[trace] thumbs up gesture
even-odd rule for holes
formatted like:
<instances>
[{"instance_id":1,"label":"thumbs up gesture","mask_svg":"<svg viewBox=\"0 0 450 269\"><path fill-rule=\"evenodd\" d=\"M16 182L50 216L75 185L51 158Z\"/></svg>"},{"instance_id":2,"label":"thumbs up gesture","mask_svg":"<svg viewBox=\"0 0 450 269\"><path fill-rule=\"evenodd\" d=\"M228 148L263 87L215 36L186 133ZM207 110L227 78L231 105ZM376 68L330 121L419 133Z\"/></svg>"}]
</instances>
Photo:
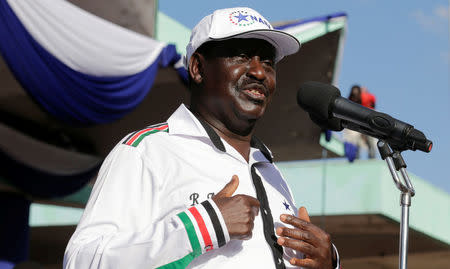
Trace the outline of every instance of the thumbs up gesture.
<instances>
[{"instance_id":1,"label":"thumbs up gesture","mask_svg":"<svg viewBox=\"0 0 450 269\"><path fill-rule=\"evenodd\" d=\"M212 197L212 199L218 207L224 219L231 239L247 240L251 238L254 225L254 218L258 215L260 203L256 198L246 195L233 195L239 185L239 179L237 175L234 175L229 183L227 183L221 191Z\"/></svg>"}]
</instances>

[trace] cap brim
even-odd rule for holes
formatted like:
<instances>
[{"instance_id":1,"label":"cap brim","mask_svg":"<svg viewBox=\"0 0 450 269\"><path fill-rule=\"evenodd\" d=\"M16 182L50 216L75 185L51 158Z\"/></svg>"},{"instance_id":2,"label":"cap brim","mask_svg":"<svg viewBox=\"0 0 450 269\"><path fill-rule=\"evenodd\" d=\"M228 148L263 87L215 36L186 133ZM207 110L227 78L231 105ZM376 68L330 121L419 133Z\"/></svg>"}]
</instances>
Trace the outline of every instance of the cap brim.
<instances>
[{"instance_id":1,"label":"cap brim","mask_svg":"<svg viewBox=\"0 0 450 269\"><path fill-rule=\"evenodd\" d=\"M276 50L276 57L275 61L277 62L286 56L296 53L300 48L301 45L298 39L288 33L277 30L259 29L221 38L209 38L212 40L223 40L235 38L251 38L262 39L268 42L274 46Z\"/></svg>"}]
</instances>

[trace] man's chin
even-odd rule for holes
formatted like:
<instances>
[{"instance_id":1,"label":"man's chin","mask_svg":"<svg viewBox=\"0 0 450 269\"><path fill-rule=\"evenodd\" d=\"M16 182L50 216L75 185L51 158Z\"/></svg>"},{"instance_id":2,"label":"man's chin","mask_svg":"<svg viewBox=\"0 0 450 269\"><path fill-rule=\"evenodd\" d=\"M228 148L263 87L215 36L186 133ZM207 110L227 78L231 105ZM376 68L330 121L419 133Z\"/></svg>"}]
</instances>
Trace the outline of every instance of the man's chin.
<instances>
[{"instance_id":1,"label":"man's chin","mask_svg":"<svg viewBox=\"0 0 450 269\"><path fill-rule=\"evenodd\" d=\"M264 114L265 109L254 109L252 110L241 110L236 114L239 119L251 122L255 122L261 118Z\"/></svg>"},{"instance_id":2,"label":"man's chin","mask_svg":"<svg viewBox=\"0 0 450 269\"><path fill-rule=\"evenodd\" d=\"M264 113L263 111L261 112L257 112L253 110L251 111L239 111L236 115L237 121L233 122L233 124L229 124L232 126L228 126L230 130L234 133L242 136L246 136L250 134L253 130L256 123L258 119L260 119Z\"/></svg>"},{"instance_id":3,"label":"man's chin","mask_svg":"<svg viewBox=\"0 0 450 269\"><path fill-rule=\"evenodd\" d=\"M265 109L266 107L264 103L255 103L248 101L243 104L240 104L234 108L237 117L243 120L250 120L255 121L259 119L264 115Z\"/></svg>"}]
</instances>

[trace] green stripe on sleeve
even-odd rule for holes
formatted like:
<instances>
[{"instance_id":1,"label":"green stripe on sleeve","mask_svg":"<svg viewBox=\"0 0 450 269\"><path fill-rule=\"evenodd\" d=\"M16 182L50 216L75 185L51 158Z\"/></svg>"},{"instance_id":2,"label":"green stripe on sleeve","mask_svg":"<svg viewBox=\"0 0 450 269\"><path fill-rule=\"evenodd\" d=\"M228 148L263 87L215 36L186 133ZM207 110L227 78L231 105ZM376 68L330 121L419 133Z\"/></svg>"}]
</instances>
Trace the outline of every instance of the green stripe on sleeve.
<instances>
[{"instance_id":1,"label":"green stripe on sleeve","mask_svg":"<svg viewBox=\"0 0 450 269\"><path fill-rule=\"evenodd\" d=\"M192 252L184 257L171 263L167 264L157 268L158 269L175 269L186 268L188 265L195 257Z\"/></svg>"},{"instance_id":2,"label":"green stripe on sleeve","mask_svg":"<svg viewBox=\"0 0 450 269\"><path fill-rule=\"evenodd\" d=\"M154 129L156 130L151 130L145 133L140 135L138 139L132 143L132 146L137 147L142 140L147 136L151 134L158 133L156 132L160 132L162 131L160 130L158 130ZM164 130L163 129L162 132L167 132L168 132L168 128Z\"/></svg>"},{"instance_id":3,"label":"green stripe on sleeve","mask_svg":"<svg viewBox=\"0 0 450 269\"><path fill-rule=\"evenodd\" d=\"M193 253L196 257L202 253L202 251L201 246L196 233L195 228L193 224L188 216L185 212L182 212L178 214L179 217L182 221L184 225L188 235L193 251Z\"/></svg>"},{"instance_id":4,"label":"green stripe on sleeve","mask_svg":"<svg viewBox=\"0 0 450 269\"><path fill-rule=\"evenodd\" d=\"M189 263L196 257L200 255L202 252L199 240L198 240L194 225L193 224L185 212L180 212L178 216L184 224L193 252L188 254L180 259L170 263L157 268L158 269L173 269L186 268Z\"/></svg>"}]
</instances>

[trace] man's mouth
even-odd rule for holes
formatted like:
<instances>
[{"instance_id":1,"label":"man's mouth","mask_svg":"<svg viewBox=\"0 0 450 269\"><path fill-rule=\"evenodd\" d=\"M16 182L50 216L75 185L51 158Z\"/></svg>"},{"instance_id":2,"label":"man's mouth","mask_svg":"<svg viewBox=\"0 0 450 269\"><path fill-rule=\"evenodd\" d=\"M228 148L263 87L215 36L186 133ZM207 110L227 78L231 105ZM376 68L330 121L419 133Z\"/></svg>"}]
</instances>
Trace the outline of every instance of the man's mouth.
<instances>
[{"instance_id":1,"label":"man's mouth","mask_svg":"<svg viewBox=\"0 0 450 269\"><path fill-rule=\"evenodd\" d=\"M248 86L242 91L247 97L253 101L260 102L264 101L264 100L266 97L265 91L262 86Z\"/></svg>"}]
</instances>

